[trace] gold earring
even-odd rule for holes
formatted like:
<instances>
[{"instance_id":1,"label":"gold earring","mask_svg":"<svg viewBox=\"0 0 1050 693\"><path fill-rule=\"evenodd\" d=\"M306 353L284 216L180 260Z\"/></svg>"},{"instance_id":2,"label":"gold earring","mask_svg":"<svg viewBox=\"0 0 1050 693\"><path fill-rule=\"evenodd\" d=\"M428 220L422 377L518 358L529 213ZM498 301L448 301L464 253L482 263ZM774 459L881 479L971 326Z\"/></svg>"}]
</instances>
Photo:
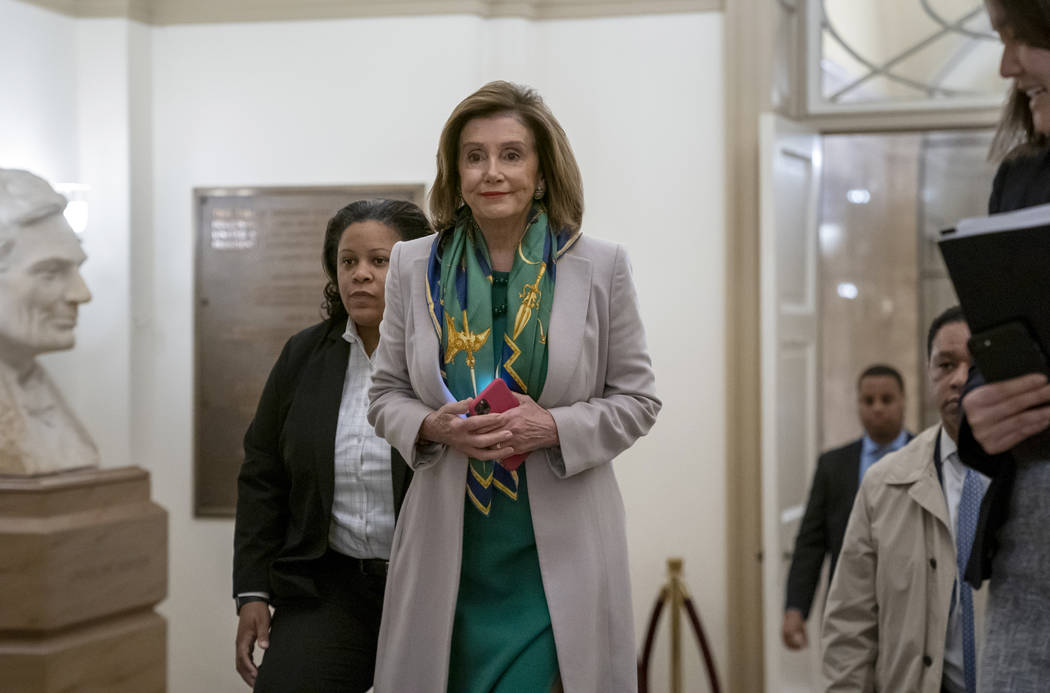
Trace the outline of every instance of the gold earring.
<instances>
[{"instance_id":1,"label":"gold earring","mask_svg":"<svg viewBox=\"0 0 1050 693\"><path fill-rule=\"evenodd\" d=\"M540 181L536 188L533 196L535 200L541 200L545 193L545 185L543 181Z\"/></svg>"}]
</instances>

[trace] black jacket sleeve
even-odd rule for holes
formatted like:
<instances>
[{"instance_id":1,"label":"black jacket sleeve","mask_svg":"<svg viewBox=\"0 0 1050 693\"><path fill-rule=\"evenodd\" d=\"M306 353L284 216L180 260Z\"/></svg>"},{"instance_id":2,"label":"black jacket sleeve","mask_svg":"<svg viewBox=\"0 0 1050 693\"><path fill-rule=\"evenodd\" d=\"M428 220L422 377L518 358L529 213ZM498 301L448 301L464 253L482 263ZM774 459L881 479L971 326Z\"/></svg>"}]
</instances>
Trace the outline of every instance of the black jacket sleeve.
<instances>
[{"instance_id":1,"label":"black jacket sleeve","mask_svg":"<svg viewBox=\"0 0 1050 693\"><path fill-rule=\"evenodd\" d=\"M270 374L260 399L255 416L244 437L245 458L239 474L234 539L233 584L234 594L253 591L272 592L269 577L270 566L285 540L289 515L289 499L290 482L279 449L280 433L287 410L291 384L289 363L292 344L291 339L285 346Z\"/></svg>"},{"instance_id":2,"label":"black jacket sleeve","mask_svg":"<svg viewBox=\"0 0 1050 693\"><path fill-rule=\"evenodd\" d=\"M787 582L787 595L785 609L797 608L802 612L804 619L808 617L819 580L822 566L829 547L826 523L829 484L826 454L822 455L818 461L805 511L796 540ZM768 561L777 557L768 557Z\"/></svg>"},{"instance_id":3,"label":"black jacket sleeve","mask_svg":"<svg viewBox=\"0 0 1050 693\"><path fill-rule=\"evenodd\" d=\"M992 480L983 498L970 557L964 575L965 581L978 588L992 573L992 561L998 548L997 533L1006 520L1014 478L1015 463L1011 453L988 454L976 440L964 412L958 435L958 452L960 460L966 465L975 469ZM963 400L969 392L986 383L976 367L971 367L962 396Z\"/></svg>"}]
</instances>

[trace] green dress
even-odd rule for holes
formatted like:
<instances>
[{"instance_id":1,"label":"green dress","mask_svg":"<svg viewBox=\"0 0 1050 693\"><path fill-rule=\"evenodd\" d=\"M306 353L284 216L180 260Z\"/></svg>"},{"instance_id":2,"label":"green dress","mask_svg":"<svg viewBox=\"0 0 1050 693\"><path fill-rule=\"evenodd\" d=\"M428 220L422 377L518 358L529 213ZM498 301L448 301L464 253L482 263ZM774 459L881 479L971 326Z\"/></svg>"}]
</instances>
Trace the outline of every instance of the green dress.
<instances>
[{"instance_id":1,"label":"green dress","mask_svg":"<svg viewBox=\"0 0 1050 693\"><path fill-rule=\"evenodd\" d=\"M461 572L451 646L448 693L549 693L558 676L558 664L550 616L541 577L529 502L526 468L524 464L517 469L519 480L517 501L495 492L489 516L484 516L465 496ZM493 344L502 346L507 322L507 284L509 273L493 271Z\"/></svg>"}]
</instances>

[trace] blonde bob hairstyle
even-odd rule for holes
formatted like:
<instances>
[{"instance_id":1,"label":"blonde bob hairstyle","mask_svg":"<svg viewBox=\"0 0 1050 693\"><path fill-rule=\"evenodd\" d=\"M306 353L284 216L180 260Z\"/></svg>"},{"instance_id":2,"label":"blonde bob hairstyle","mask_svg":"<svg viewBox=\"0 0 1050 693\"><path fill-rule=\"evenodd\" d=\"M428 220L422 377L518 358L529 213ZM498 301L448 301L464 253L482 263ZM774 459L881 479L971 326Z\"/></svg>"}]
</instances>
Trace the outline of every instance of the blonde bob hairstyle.
<instances>
[{"instance_id":1,"label":"blonde bob hairstyle","mask_svg":"<svg viewBox=\"0 0 1050 693\"><path fill-rule=\"evenodd\" d=\"M462 204L458 166L461 131L470 120L506 114L516 118L532 131L539 160L539 171L547 187L543 197L551 229L574 232L581 227L583 212L583 192L580 171L564 131L535 89L504 81L494 81L485 85L458 104L447 121L441 133L437 155L437 175L429 197L429 206L434 228L441 231L454 225L458 209Z\"/></svg>"}]
</instances>

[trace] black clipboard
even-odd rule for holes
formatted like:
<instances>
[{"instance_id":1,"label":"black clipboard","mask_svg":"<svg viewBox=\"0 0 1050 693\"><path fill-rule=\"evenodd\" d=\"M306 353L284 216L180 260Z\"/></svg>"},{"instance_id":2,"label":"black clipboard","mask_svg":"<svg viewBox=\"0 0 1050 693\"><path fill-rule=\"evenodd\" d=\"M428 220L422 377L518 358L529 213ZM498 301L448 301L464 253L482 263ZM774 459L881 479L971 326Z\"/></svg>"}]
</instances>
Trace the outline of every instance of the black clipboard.
<instances>
[{"instance_id":1,"label":"black clipboard","mask_svg":"<svg viewBox=\"0 0 1050 693\"><path fill-rule=\"evenodd\" d=\"M963 220L953 228L943 231L938 244L972 334L970 345L975 361L987 380L996 381L1032 372L1049 374L1046 355L1050 352L1050 204L1012 212Z\"/></svg>"}]
</instances>

